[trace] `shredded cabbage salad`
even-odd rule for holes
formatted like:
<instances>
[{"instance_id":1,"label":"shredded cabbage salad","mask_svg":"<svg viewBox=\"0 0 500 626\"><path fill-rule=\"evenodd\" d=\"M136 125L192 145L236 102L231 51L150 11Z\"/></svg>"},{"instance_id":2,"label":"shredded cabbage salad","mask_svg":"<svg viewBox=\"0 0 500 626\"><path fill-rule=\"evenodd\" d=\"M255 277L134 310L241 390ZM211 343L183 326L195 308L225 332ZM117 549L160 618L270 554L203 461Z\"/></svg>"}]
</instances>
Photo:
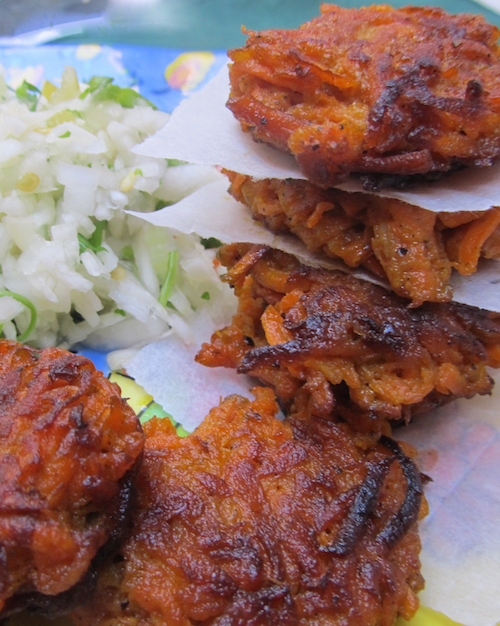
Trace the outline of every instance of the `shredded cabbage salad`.
<instances>
[{"instance_id":1,"label":"shredded cabbage salad","mask_svg":"<svg viewBox=\"0 0 500 626\"><path fill-rule=\"evenodd\" d=\"M219 279L211 247L197 237L150 225L125 211L149 212L176 202L220 175L215 168L135 155L130 149L161 128L169 118L132 89L117 87L110 78L93 77L87 85L80 85L74 68L66 67L59 86L46 81L40 90L25 82L16 90L9 88L0 70L0 326L3 337L25 341L40 348L52 345L67 347L83 342L91 347L109 350L140 344L174 331L189 343L197 326L208 321L216 325L233 305L230 291Z\"/></svg>"}]
</instances>

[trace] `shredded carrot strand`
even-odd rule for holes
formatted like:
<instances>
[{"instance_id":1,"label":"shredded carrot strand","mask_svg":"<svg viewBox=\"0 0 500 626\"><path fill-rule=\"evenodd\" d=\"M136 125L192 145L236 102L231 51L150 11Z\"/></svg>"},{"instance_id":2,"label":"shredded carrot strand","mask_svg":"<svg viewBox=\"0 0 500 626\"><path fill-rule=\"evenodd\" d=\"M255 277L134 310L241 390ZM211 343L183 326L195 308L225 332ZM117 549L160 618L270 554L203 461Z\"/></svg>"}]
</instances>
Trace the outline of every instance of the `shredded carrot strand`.
<instances>
[{"instance_id":1,"label":"shredded carrot strand","mask_svg":"<svg viewBox=\"0 0 500 626\"><path fill-rule=\"evenodd\" d=\"M271 305L269 305L262 315L261 322L269 345L274 345L291 341L293 338L290 332L285 329L283 325L283 319L276 309Z\"/></svg>"},{"instance_id":2,"label":"shredded carrot strand","mask_svg":"<svg viewBox=\"0 0 500 626\"><path fill-rule=\"evenodd\" d=\"M463 237L459 245L458 256L458 261L455 265L456 269L463 275L469 275L475 272L481 252L482 247L484 243L495 230L500 223L500 207L493 207L480 217L469 224Z\"/></svg>"}]
</instances>

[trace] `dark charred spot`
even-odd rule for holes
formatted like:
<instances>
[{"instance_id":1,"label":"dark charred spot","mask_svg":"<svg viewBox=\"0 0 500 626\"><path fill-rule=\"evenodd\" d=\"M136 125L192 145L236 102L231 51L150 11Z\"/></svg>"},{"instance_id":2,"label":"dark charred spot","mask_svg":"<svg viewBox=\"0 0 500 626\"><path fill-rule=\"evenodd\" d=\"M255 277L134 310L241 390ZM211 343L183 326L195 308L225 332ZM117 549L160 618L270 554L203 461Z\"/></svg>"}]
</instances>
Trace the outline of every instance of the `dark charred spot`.
<instances>
[{"instance_id":1,"label":"dark charred spot","mask_svg":"<svg viewBox=\"0 0 500 626\"><path fill-rule=\"evenodd\" d=\"M429 476L428 475L421 472L420 473L420 478L423 485L429 484L429 483L433 482L433 479Z\"/></svg>"},{"instance_id":2,"label":"dark charred spot","mask_svg":"<svg viewBox=\"0 0 500 626\"><path fill-rule=\"evenodd\" d=\"M381 487L386 476L394 459L393 457L388 457L377 463L369 466L366 477L359 489L354 500L353 504L346 517L335 541L330 545L326 545L319 547L323 551L333 553L339 556L345 556L353 551L363 533L367 523L377 503Z\"/></svg>"},{"instance_id":3,"label":"dark charred spot","mask_svg":"<svg viewBox=\"0 0 500 626\"><path fill-rule=\"evenodd\" d=\"M86 515L85 519L85 523L87 526L91 526L96 524L101 518L101 513L98 511L91 511Z\"/></svg>"},{"instance_id":4,"label":"dark charred spot","mask_svg":"<svg viewBox=\"0 0 500 626\"><path fill-rule=\"evenodd\" d=\"M79 405L72 407L69 418L74 425L78 429L86 429L89 425L84 421L83 416L84 409L83 404L79 404Z\"/></svg>"},{"instance_id":5,"label":"dark charred spot","mask_svg":"<svg viewBox=\"0 0 500 626\"><path fill-rule=\"evenodd\" d=\"M294 69L296 75L300 77L305 77L309 72L309 68L303 65L297 64Z\"/></svg>"},{"instance_id":6,"label":"dark charred spot","mask_svg":"<svg viewBox=\"0 0 500 626\"><path fill-rule=\"evenodd\" d=\"M362 233L365 229L365 225L361 222L357 222L357 223L353 225L352 230L356 233Z\"/></svg>"},{"instance_id":7,"label":"dark charred spot","mask_svg":"<svg viewBox=\"0 0 500 626\"><path fill-rule=\"evenodd\" d=\"M390 548L394 547L408 531L411 526L417 521L422 499L423 492L420 474L412 460L404 454L399 445L392 439L384 435L380 439L380 443L392 451L396 457L400 465L407 482L407 490L405 500L394 517L390 519L386 525L379 534L378 539Z\"/></svg>"},{"instance_id":8,"label":"dark charred spot","mask_svg":"<svg viewBox=\"0 0 500 626\"><path fill-rule=\"evenodd\" d=\"M481 83L475 79L471 79L467 84L465 95L465 99L469 101L476 101L480 99L483 93L483 87Z\"/></svg>"},{"instance_id":9,"label":"dark charred spot","mask_svg":"<svg viewBox=\"0 0 500 626\"><path fill-rule=\"evenodd\" d=\"M64 380L68 382L72 381L78 377L80 363L73 358L69 359L61 359L54 363L49 371L49 375L52 380Z\"/></svg>"}]
</instances>

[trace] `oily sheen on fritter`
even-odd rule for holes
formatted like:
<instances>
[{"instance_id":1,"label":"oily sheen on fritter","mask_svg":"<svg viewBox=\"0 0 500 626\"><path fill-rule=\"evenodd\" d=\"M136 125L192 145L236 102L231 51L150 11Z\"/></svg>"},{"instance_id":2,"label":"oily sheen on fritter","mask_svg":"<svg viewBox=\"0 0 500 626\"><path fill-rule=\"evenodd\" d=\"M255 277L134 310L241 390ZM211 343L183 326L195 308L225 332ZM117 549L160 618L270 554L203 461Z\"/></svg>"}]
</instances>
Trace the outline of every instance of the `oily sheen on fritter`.
<instances>
[{"instance_id":1,"label":"oily sheen on fritter","mask_svg":"<svg viewBox=\"0 0 500 626\"><path fill-rule=\"evenodd\" d=\"M253 376L273 387L286 413L300 415L341 416L358 430L369 432L389 432L389 421L408 420L415 414L426 411L452 399L490 393L494 384L486 368L500 366L500 315L456 303L426 303L417 308L408 308L407 301L380 287L339 271L330 271L303 265L293 256L266 247L247 244L232 244L220 248L220 261L230 270L225 278L234 288L239 300L238 312L229 326L213 334L210 342L203 345L196 358L198 362L211 367L231 367Z\"/></svg>"},{"instance_id":2,"label":"oily sheen on fritter","mask_svg":"<svg viewBox=\"0 0 500 626\"><path fill-rule=\"evenodd\" d=\"M387 281L397 294L412 301L412 306L418 306L425 301L444 302L451 300L453 294L449 282L453 267L462 275L470 275L476 272L480 258L500 258L500 208L496 207L483 212L433 212L398 200L365 193L350 193L335 188L323 189L305 180L254 179L240 174L226 172L231 182L229 193L248 206L254 217L275 233L290 232L299 237L311 251L324 253L328 257L341 259L350 267L364 267Z\"/></svg>"},{"instance_id":3,"label":"oily sheen on fritter","mask_svg":"<svg viewBox=\"0 0 500 626\"><path fill-rule=\"evenodd\" d=\"M119 388L98 372L88 359L57 348L36 350L12 341L0 340L0 619L23 608L48 614L64 611L73 605L90 600L96 566L116 545L127 522L131 502L132 480L143 446L144 436L136 415L121 397Z\"/></svg>"},{"instance_id":4,"label":"oily sheen on fritter","mask_svg":"<svg viewBox=\"0 0 500 626\"><path fill-rule=\"evenodd\" d=\"M366 188L373 188L378 184L405 184L409 177L425 175L432 177L461 166L490 166L500 156L500 77L499 30L486 22L482 16L465 14L451 15L439 8L409 6L397 9L382 4L352 10L324 3L320 15L294 30L249 31L246 46L229 51L231 91L227 105L241 124L253 137L294 155L303 173L309 180L322 187L334 186L355 172L386 177L385 183L367 180Z\"/></svg>"},{"instance_id":5,"label":"oily sheen on fritter","mask_svg":"<svg viewBox=\"0 0 500 626\"><path fill-rule=\"evenodd\" d=\"M122 546L119 556L109 560L100 576L95 602L71 614L75 626L125 625L130 626L270 626L327 625L392 626L398 614L410 618L419 606L416 594L423 586L418 555L420 546L416 519L424 512L420 475L414 464L395 441L385 437L379 442L353 435L348 426L312 417L308 420L277 421L274 416L277 406L271 389L256 388L254 401L233 395L214 408L198 429L186 438L179 438L169 421L153 419L145 424L146 438L144 460L138 478L138 502L134 512L130 535Z\"/></svg>"}]
</instances>

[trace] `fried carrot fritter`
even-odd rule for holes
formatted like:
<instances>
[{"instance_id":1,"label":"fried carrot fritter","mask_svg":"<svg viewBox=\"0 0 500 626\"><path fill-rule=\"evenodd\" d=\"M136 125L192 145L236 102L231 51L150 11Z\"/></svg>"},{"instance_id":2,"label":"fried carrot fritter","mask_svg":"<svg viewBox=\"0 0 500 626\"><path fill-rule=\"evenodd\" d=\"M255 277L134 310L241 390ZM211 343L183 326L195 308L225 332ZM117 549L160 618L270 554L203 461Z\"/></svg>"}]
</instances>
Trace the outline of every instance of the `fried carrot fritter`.
<instances>
[{"instance_id":1,"label":"fried carrot fritter","mask_svg":"<svg viewBox=\"0 0 500 626\"><path fill-rule=\"evenodd\" d=\"M130 536L122 547L120 557L109 561L99 580L96 601L71 615L75 626L101 626L113 624L132 626L238 626L297 626L347 623L351 626L391 626L399 613L408 619L418 609L417 593L423 586L418 555L421 549L416 520L425 512L420 477L415 465L394 440L386 438L379 443L352 434L348 426L316 418L281 422L274 418L277 406L271 389L256 388L254 401L233 395L214 408L198 429L186 438L179 438L168 420L153 419L145 424L146 438L144 461L138 478L138 499Z\"/></svg>"},{"instance_id":2,"label":"fried carrot fritter","mask_svg":"<svg viewBox=\"0 0 500 626\"><path fill-rule=\"evenodd\" d=\"M309 180L322 187L332 186L344 180L351 172L372 173L387 176L391 185L414 175L434 175L462 166L490 166L500 155L500 65L499 30L486 22L482 16L465 14L451 15L436 7L407 7L395 9L383 4L351 10L324 3L320 15L295 30L249 31L246 46L229 51L231 91L228 106L246 131L250 131L256 140L266 142L295 156L302 171Z\"/></svg>"},{"instance_id":3,"label":"fried carrot fritter","mask_svg":"<svg viewBox=\"0 0 500 626\"><path fill-rule=\"evenodd\" d=\"M116 544L128 519L132 489L131 483L143 446L144 436L136 415L121 397L118 386L110 382L88 359L57 348L36 350L12 341L0 340L0 617L25 608L49 614L65 610L76 603L89 600L95 567Z\"/></svg>"},{"instance_id":4,"label":"fried carrot fritter","mask_svg":"<svg viewBox=\"0 0 500 626\"><path fill-rule=\"evenodd\" d=\"M393 420L409 420L414 414L425 411L455 398L491 393L493 382L486 367L500 367L500 315L456 303L427 303L417 308L409 308L404 300L380 287L347 274L301 265L293 256L262 246L234 244L221 248L220 261L230 270L225 279L234 287L239 300L239 307L231 325L213 335L210 343L204 344L195 360L205 365L237 368L239 372L251 374L274 388L287 414L312 414L323 416L341 416L357 430L389 433L389 422Z\"/></svg>"},{"instance_id":5,"label":"fried carrot fritter","mask_svg":"<svg viewBox=\"0 0 500 626\"><path fill-rule=\"evenodd\" d=\"M305 180L281 180L275 179L255 180L248 176L226 171L231 183L229 190L234 197L248 206L254 217L274 232L291 232L300 238L310 250L324 253L328 257L341 259L350 267L362 266L388 281L392 289L400 296L411 299L413 307L426 301L445 302L451 300L453 294L449 282L453 267L463 276L476 273L480 257L500 258L500 208L496 207L484 212L437 213L394 199L363 193L349 193L336 188L322 189Z\"/></svg>"}]
</instances>

